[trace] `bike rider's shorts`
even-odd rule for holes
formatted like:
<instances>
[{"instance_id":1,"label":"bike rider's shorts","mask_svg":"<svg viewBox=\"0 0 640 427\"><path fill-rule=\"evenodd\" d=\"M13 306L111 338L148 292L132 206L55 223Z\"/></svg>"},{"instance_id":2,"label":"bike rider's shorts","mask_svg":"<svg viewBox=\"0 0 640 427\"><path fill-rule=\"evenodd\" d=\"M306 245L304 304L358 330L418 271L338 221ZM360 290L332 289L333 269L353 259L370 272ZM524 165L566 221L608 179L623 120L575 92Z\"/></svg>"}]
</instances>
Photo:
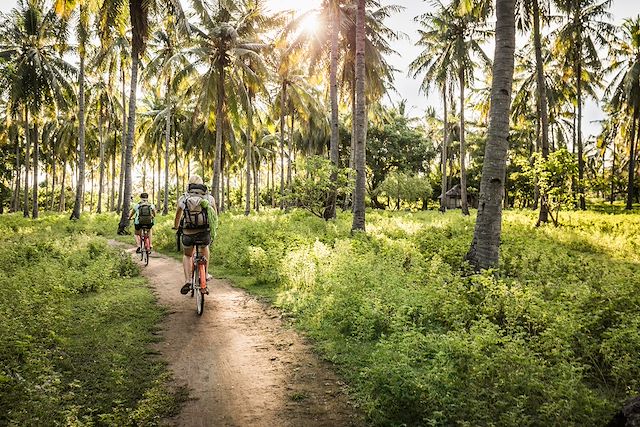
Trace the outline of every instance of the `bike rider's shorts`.
<instances>
[{"instance_id":1,"label":"bike rider's shorts","mask_svg":"<svg viewBox=\"0 0 640 427\"><path fill-rule=\"evenodd\" d=\"M199 232L195 234L182 234L182 244L185 249L191 249L194 245L203 246L208 246L211 242L210 230L205 230Z\"/></svg>"},{"instance_id":2,"label":"bike rider's shorts","mask_svg":"<svg viewBox=\"0 0 640 427\"><path fill-rule=\"evenodd\" d=\"M144 228L150 229L152 228L154 224L152 223L153 224L144 225L138 224L134 224L135 230L138 231L139 231Z\"/></svg>"}]
</instances>

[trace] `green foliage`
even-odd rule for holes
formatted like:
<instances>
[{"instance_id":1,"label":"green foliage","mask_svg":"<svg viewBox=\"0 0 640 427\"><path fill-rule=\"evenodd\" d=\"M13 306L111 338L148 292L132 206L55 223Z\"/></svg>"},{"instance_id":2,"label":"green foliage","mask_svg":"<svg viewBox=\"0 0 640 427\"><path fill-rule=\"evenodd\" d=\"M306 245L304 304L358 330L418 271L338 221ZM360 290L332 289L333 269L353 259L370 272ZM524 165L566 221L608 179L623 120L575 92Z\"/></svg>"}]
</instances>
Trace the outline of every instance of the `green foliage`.
<instances>
[{"instance_id":1,"label":"green foliage","mask_svg":"<svg viewBox=\"0 0 640 427\"><path fill-rule=\"evenodd\" d=\"M436 154L433 141L426 135L425 131L415 126L411 119L406 116L402 105L399 109L393 108L385 110L380 122L372 124L367 133L367 165L370 170L368 177L368 188L375 191L385 180L390 172L396 171L414 174L427 171L429 163L435 158ZM372 200L376 207L382 207L374 192Z\"/></svg>"},{"instance_id":2,"label":"green foliage","mask_svg":"<svg viewBox=\"0 0 640 427\"><path fill-rule=\"evenodd\" d=\"M297 211L287 215L272 211L249 217L222 214L219 238L212 247L212 265L254 277L251 290L270 294L277 305L295 317L299 325L313 338L324 356L338 364L373 425L604 425L627 396L640 394L637 356L640 352L640 250L640 216L560 212L562 227L534 227L535 212L505 212L500 271L473 275L462 260L473 234L473 220L453 213L420 212L412 213L368 212L368 234L350 235L350 215L342 214L331 224Z\"/></svg>"},{"instance_id":3,"label":"green foliage","mask_svg":"<svg viewBox=\"0 0 640 427\"><path fill-rule=\"evenodd\" d=\"M576 176L578 169L574 156L565 149L560 149L549 154L546 160L538 153L534 153L534 173L539 188L540 194L546 195L547 203L551 214L555 211L556 217L551 216L557 226L557 213L563 206L567 206L574 201L574 195L572 194L571 177Z\"/></svg>"},{"instance_id":4,"label":"green foliage","mask_svg":"<svg viewBox=\"0 0 640 427\"><path fill-rule=\"evenodd\" d=\"M321 218L322 218L327 199L330 191L333 185L331 178L332 174L336 175L335 187L339 196L348 193L352 187L349 177L347 169L335 167L329 160L320 156L312 156L304 160L304 170L303 174L297 175L294 179L291 192L288 197L290 203L302 208Z\"/></svg>"},{"instance_id":5,"label":"green foliage","mask_svg":"<svg viewBox=\"0 0 640 427\"><path fill-rule=\"evenodd\" d=\"M0 216L0 231L5 238L0 250L0 404L0 425L157 425L159 417L175 411L176 397L168 388L164 365L151 357L150 346L154 341L155 326L163 315L150 291L139 277L138 268L129 255L110 247L104 239L95 235L115 229L115 215L94 216L84 215L82 221L70 222L65 216L47 215L36 221L25 220L17 215Z\"/></svg>"},{"instance_id":6,"label":"green foliage","mask_svg":"<svg viewBox=\"0 0 640 427\"><path fill-rule=\"evenodd\" d=\"M387 195L392 200L396 201L396 209L400 209L400 202L404 201L412 204L421 200L426 200L430 198L432 194L432 187L431 182L428 177L414 175L398 172L391 172L377 190Z\"/></svg>"}]
</instances>

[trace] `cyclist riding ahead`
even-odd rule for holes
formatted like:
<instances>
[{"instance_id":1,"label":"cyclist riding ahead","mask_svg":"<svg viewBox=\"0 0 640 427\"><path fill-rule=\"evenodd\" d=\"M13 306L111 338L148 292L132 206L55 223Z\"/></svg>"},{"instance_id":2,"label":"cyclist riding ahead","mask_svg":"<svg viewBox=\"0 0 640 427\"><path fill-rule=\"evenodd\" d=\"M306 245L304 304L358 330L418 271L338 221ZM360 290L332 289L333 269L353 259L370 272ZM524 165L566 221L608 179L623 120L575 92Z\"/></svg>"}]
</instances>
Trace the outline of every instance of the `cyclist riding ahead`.
<instances>
[{"instance_id":1,"label":"cyclist riding ahead","mask_svg":"<svg viewBox=\"0 0 640 427\"><path fill-rule=\"evenodd\" d=\"M200 176L195 175L190 177L187 192L179 198L174 223L174 229L182 228L183 264L185 282L180 291L184 296L191 290L192 264L192 258L195 245L199 246L202 254L207 261L209 257L209 247L212 232L215 239L218 217L214 198L207 190ZM206 266L208 272L208 262Z\"/></svg>"},{"instance_id":2,"label":"cyclist riding ahead","mask_svg":"<svg viewBox=\"0 0 640 427\"><path fill-rule=\"evenodd\" d=\"M148 199L148 193L145 192L140 194L140 202L134 205L129 216L129 219L134 219L135 235L137 247L136 253L140 253L141 249L141 233L143 228L148 229L149 231L149 242L152 242L152 228L154 224L154 220L156 213L155 207Z\"/></svg>"}]
</instances>

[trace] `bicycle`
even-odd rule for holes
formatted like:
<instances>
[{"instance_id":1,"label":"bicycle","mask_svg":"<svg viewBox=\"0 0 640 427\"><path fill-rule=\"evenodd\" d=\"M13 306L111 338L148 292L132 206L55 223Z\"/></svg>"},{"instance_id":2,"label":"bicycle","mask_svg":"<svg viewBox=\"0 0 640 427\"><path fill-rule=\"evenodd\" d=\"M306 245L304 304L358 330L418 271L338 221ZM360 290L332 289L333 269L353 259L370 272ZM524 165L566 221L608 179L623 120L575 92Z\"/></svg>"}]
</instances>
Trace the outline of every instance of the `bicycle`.
<instances>
[{"instance_id":1,"label":"bicycle","mask_svg":"<svg viewBox=\"0 0 640 427\"><path fill-rule=\"evenodd\" d=\"M149 256L151 252L151 241L149 233L151 229L142 226L140 237L140 246L139 248L140 250L141 260L145 263L145 267L149 262Z\"/></svg>"},{"instance_id":2,"label":"bicycle","mask_svg":"<svg viewBox=\"0 0 640 427\"><path fill-rule=\"evenodd\" d=\"M203 315L205 295L209 294L206 281L206 273L207 259L200 252L200 247L196 241L195 248L195 252L192 258L192 266L191 289L191 297L196 296L196 311L198 315Z\"/></svg>"}]
</instances>

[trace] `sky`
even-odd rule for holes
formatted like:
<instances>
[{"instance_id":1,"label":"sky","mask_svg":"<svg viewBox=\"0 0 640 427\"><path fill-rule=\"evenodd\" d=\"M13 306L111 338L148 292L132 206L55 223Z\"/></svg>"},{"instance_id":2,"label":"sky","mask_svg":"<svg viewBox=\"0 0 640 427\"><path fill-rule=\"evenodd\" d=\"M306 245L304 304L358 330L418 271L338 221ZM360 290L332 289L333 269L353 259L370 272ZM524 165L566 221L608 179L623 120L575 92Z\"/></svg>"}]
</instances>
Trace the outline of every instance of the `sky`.
<instances>
[{"instance_id":1,"label":"sky","mask_svg":"<svg viewBox=\"0 0 640 427\"><path fill-rule=\"evenodd\" d=\"M405 7L404 11L390 18L387 23L390 28L403 31L408 37L397 42L392 46L399 54L390 58L390 62L399 70L396 74L394 86L397 92L389 94L388 101L397 102L403 99L407 99L407 110L410 116L423 116L426 109L431 106L441 113L442 108L440 98L436 93L428 94L420 93L420 79L413 79L407 75L408 66L411 61L418 56L421 49L415 46L418 36L418 26L412 19L416 16L432 10L431 2L422 0L381 0L383 4L396 4ZM614 23L618 25L622 23L624 19L634 17L640 14L640 0L613 0L611 10ZM601 109L595 102L587 101L584 107L584 120L583 129L585 140L590 136L599 133L599 125L594 122L605 117ZM322 0L268 0L267 4L272 11L295 10L301 13L316 7L320 4ZM0 12L6 12L14 8L18 0L0 0ZM489 57L493 58L493 48L487 44L485 51Z\"/></svg>"}]
</instances>

